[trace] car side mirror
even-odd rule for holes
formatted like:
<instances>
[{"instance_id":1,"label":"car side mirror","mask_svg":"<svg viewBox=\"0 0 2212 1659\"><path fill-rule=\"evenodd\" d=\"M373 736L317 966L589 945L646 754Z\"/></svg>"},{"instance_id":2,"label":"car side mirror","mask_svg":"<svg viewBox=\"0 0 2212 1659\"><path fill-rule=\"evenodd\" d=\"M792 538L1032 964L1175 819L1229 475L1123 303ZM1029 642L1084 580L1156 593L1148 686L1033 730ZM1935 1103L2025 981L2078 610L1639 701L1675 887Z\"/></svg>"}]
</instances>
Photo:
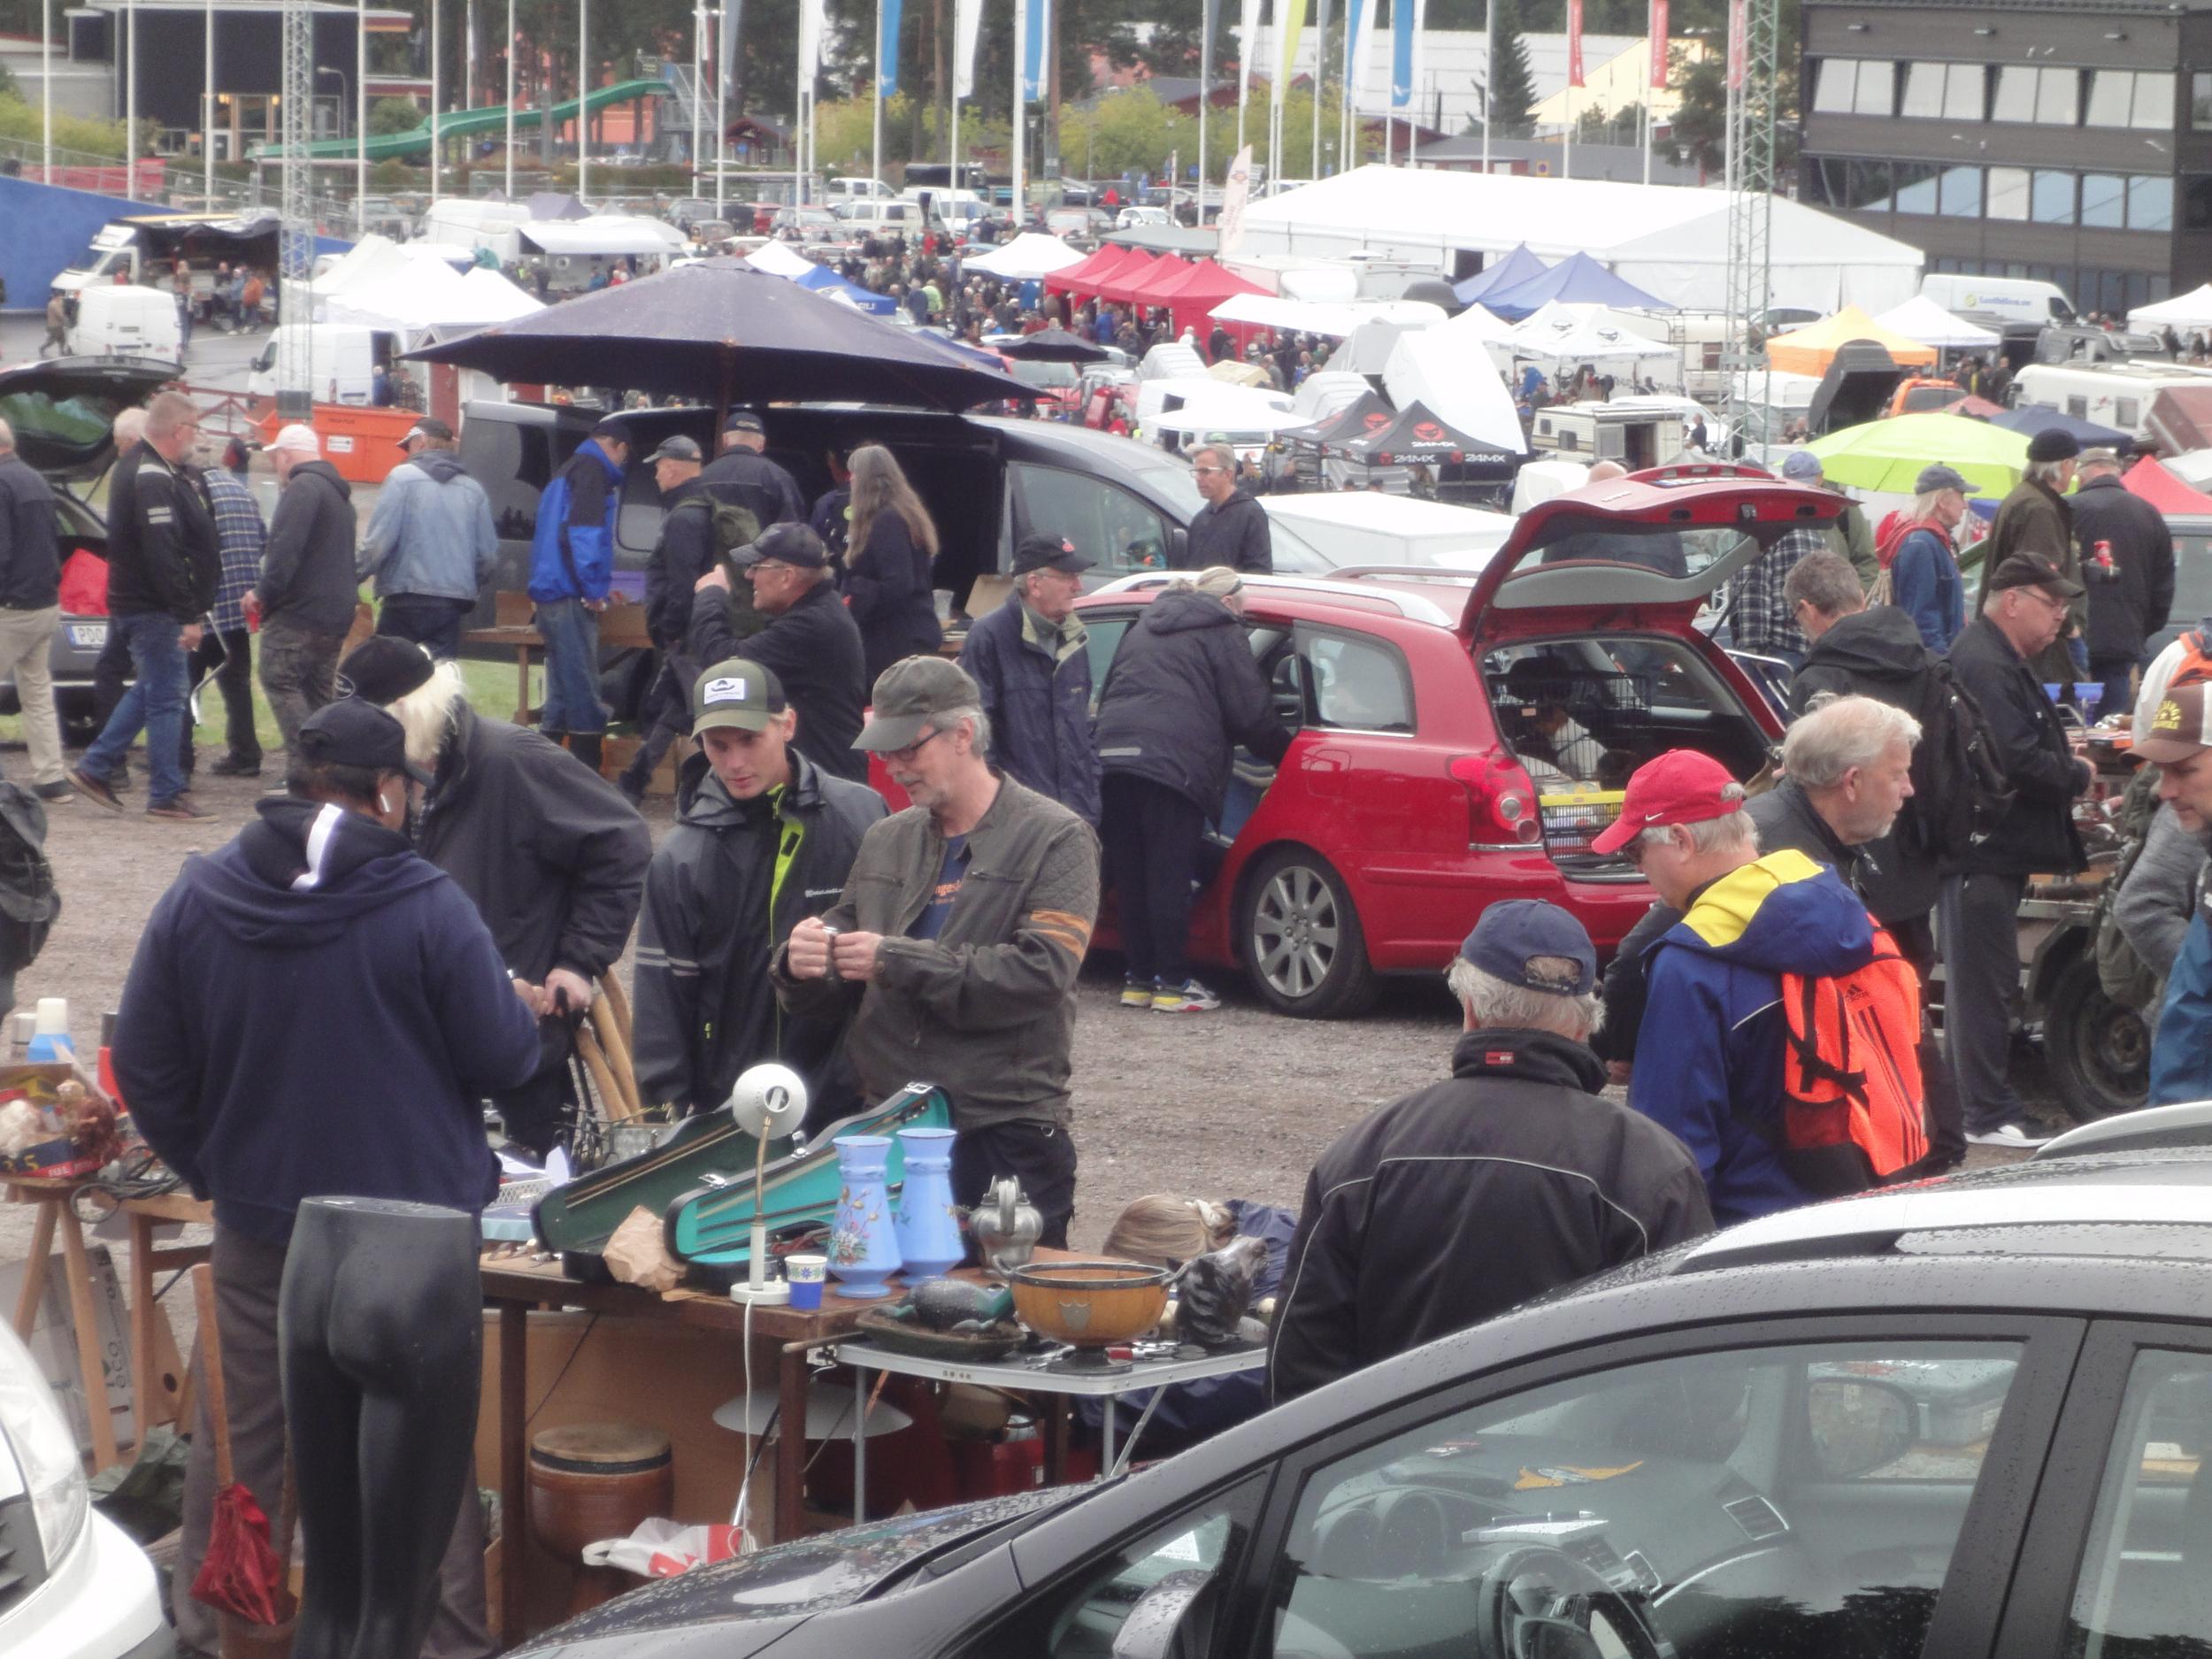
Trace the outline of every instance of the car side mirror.
<instances>
[{"instance_id":1,"label":"car side mirror","mask_svg":"<svg viewBox=\"0 0 2212 1659\"><path fill-rule=\"evenodd\" d=\"M1920 1410L1915 1398L1893 1384L1870 1379L1824 1378L1810 1380L1806 1394L1812 1464L1819 1478L1834 1480L1853 1479L1895 1462L1920 1441Z\"/></svg>"},{"instance_id":2,"label":"car side mirror","mask_svg":"<svg viewBox=\"0 0 2212 1659\"><path fill-rule=\"evenodd\" d=\"M1179 526L1171 526L1169 530L1169 564L1171 568L1182 568L1184 558L1187 551L1188 534L1186 528Z\"/></svg>"},{"instance_id":3,"label":"car side mirror","mask_svg":"<svg viewBox=\"0 0 2212 1659\"><path fill-rule=\"evenodd\" d=\"M1213 1576L1203 1570L1189 1569L1169 1573L1147 1591L1120 1625L1110 1648L1111 1659L1195 1659L1207 1649L1213 1598L1207 1595Z\"/></svg>"}]
</instances>

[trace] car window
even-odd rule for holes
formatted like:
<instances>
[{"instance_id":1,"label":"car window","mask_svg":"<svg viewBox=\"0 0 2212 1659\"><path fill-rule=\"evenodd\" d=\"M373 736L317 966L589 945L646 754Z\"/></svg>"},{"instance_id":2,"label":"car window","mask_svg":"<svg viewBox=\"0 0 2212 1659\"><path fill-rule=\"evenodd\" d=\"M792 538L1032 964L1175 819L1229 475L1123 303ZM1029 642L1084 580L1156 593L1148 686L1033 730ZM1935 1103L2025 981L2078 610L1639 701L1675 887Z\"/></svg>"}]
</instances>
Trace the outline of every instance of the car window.
<instances>
[{"instance_id":1,"label":"car window","mask_svg":"<svg viewBox=\"0 0 2212 1659\"><path fill-rule=\"evenodd\" d=\"M2140 1659L2212 1652L2212 1597L2205 1582L2212 1560L2212 1484L2208 1484L2206 1453L2212 1448L2212 1358L2201 1354L2150 1350L2138 1355L2124 1394L2076 1588L2066 1635L2068 1659Z\"/></svg>"},{"instance_id":2,"label":"car window","mask_svg":"<svg viewBox=\"0 0 2212 1659\"><path fill-rule=\"evenodd\" d=\"M1018 1609L966 1650L972 1659L1003 1654L1037 1655L1039 1659L1109 1659L1124 1628L1151 1595L1145 1618L1157 1617L1164 1603L1186 1607L1179 1622L1187 1639L1164 1651L1202 1653L1221 1596L1242 1558L1266 1483L1261 1476L1193 1506L1133 1540L1085 1563Z\"/></svg>"},{"instance_id":3,"label":"car window","mask_svg":"<svg viewBox=\"0 0 2212 1659\"><path fill-rule=\"evenodd\" d=\"M553 473L551 427L480 418L470 423L467 462L469 473L483 484L488 495L498 534L507 540L527 540L534 534L538 501Z\"/></svg>"},{"instance_id":4,"label":"car window","mask_svg":"<svg viewBox=\"0 0 2212 1659\"><path fill-rule=\"evenodd\" d=\"M616 528L616 539L618 548L640 559L650 555L657 543L664 515L660 491L650 470L639 465L626 469L623 479Z\"/></svg>"},{"instance_id":5,"label":"car window","mask_svg":"<svg viewBox=\"0 0 2212 1659\"><path fill-rule=\"evenodd\" d=\"M1016 462L1009 469L1025 533L1066 539L1097 561L1101 575L1108 577L1165 566L1169 526L1161 514L1135 495L1107 481L1058 467Z\"/></svg>"},{"instance_id":6,"label":"car window","mask_svg":"<svg viewBox=\"0 0 2212 1659\"><path fill-rule=\"evenodd\" d=\"M1307 662L1315 720L1321 726L1347 729L1408 733L1415 729L1410 678L1401 653L1385 642L1361 636L1300 630L1300 653Z\"/></svg>"},{"instance_id":7,"label":"car window","mask_svg":"<svg viewBox=\"0 0 2212 1659\"><path fill-rule=\"evenodd\" d=\"M1082 618L1086 629L1087 655L1093 694L1091 712L1095 716L1098 694L1102 691L1122 639L1134 618L1129 614L1102 614L1087 611Z\"/></svg>"},{"instance_id":8,"label":"car window","mask_svg":"<svg viewBox=\"0 0 2212 1659\"><path fill-rule=\"evenodd\" d=\"M1269 1603L1276 1655L1673 1653L1681 1658L1848 1654L1858 1659L1914 1659L1920 1650L1988 1445L2019 1364L2016 1342L1777 1346L1663 1359L1543 1386L1432 1421L1317 1469L1302 1484Z\"/></svg>"}]
</instances>

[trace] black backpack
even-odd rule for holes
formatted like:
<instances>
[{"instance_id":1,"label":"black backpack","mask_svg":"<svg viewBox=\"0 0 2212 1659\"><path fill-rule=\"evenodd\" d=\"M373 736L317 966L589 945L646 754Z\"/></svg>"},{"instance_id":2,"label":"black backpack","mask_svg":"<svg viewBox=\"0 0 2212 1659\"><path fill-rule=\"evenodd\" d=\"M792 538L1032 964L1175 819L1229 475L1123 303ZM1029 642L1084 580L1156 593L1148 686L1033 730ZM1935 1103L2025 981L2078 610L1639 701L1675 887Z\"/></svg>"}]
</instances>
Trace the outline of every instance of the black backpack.
<instances>
[{"instance_id":1,"label":"black backpack","mask_svg":"<svg viewBox=\"0 0 2212 1659\"><path fill-rule=\"evenodd\" d=\"M2009 810L2013 798L1987 723L1975 698L1955 680L1949 663L1937 658L1923 676L1918 706L1911 709L1923 730L1910 768L1915 797L1899 832L1899 845L1907 856L1956 859L1989 834Z\"/></svg>"},{"instance_id":2,"label":"black backpack","mask_svg":"<svg viewBox=\"0 0 2212 1659\"><path fill-rule=\"evenodd\" d=\"M731 585L726 604L732 632L740 642L760 632L767 621L752 603L750 584L732 557L736 550L756 541L761 532L757 519L751 509L704 495L689 497L677 504L676 511L696 510L709 515L714 555L728 574Z\"/></svg>"},{"instance_id":3,"label":"black backpack","mask_svg":"<svg viewBox=\"0 0 2212 1659\"><path fill-rule=\"evenodd\" d=\"M62 907L51 866L42 851L47 827L45 809L34 795L14 783L0 781L0 977L12 977L34 963Z\"/></svg>"}]
</instances>

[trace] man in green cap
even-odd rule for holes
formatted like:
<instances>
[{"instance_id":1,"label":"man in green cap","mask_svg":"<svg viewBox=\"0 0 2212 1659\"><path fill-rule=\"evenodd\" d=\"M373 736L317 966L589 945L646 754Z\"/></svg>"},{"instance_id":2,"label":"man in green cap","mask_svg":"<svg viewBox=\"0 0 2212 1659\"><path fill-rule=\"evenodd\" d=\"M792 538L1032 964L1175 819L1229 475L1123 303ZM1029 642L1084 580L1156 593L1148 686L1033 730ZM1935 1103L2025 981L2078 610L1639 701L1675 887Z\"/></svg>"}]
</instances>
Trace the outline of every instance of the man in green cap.
<instances>
[{"instance_id":1,"label":"man in green cap","mask_svg":"<svg viewBox=\"0 0 2212 1659\"><path fill-rule=\"evenodd\" d=\"M795 1015L852 1016L848 1047L865 1100L877 1102L914 1079L940 1086L951 1101L956 1131L952 1173L955 1202L972 1206L998 1177L1015 1176L1044 1219L1043 1243L1064 1247L1074 1202L1077 1155L1071 1138L1070 1081L1077 978L1094 921L1099 893L1097 838L1077 814L989 766L990 728L975 681L943 657L914 656L891 664L875 681L871 715L855 746L878 754L914 805L868 828L840 900L825 916L799 922L772 969L784 1008Z\"/></svg>"},{"instance_id":2,"label":"man in green cap","mask_svg":"<svg viewBox=\"0 0 2212 1659\"><path fill-rule=\"evenodd\" d=\"M634 975L635 1072L641 1099L690 1113L718 1107L744 1068L766 1060L789 1064L809 1083L810 1127L829 1124L858 1108L857 1087L842 1052L843 1011L781 1018L766 972L772 950L803 918L818 916L839 897L864 834L887 810L873 789L827 774L795 747L798 718L776 673L755 662L732 657L704 670L691 687L690 731L700 746L680 772L676 825L654 856L647 874Z\"/></svg>"}]
</instances>

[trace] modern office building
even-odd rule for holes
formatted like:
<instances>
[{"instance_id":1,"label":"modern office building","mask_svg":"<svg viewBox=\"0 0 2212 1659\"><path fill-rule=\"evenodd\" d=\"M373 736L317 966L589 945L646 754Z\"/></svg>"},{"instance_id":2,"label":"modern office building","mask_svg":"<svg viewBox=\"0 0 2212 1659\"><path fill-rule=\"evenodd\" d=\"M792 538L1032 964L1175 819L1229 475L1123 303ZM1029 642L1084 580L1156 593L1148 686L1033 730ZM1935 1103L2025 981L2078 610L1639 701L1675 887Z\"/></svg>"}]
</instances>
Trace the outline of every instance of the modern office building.
<instances>
[{"instance_id":1,"label":"modern office building","mask_svg":"<svg viewBox=\"0 0 2212 1659\"><path fill-rule=\"evenodd\" d=\"M1925 250L1928 272L2035 278L2057 282L2082 310L2115 312L2193 288L2212 275L2212 4L2123 0L1928 4L1902 0L1803 0L1801 198Z\"/></svg>"}]
</instances>

